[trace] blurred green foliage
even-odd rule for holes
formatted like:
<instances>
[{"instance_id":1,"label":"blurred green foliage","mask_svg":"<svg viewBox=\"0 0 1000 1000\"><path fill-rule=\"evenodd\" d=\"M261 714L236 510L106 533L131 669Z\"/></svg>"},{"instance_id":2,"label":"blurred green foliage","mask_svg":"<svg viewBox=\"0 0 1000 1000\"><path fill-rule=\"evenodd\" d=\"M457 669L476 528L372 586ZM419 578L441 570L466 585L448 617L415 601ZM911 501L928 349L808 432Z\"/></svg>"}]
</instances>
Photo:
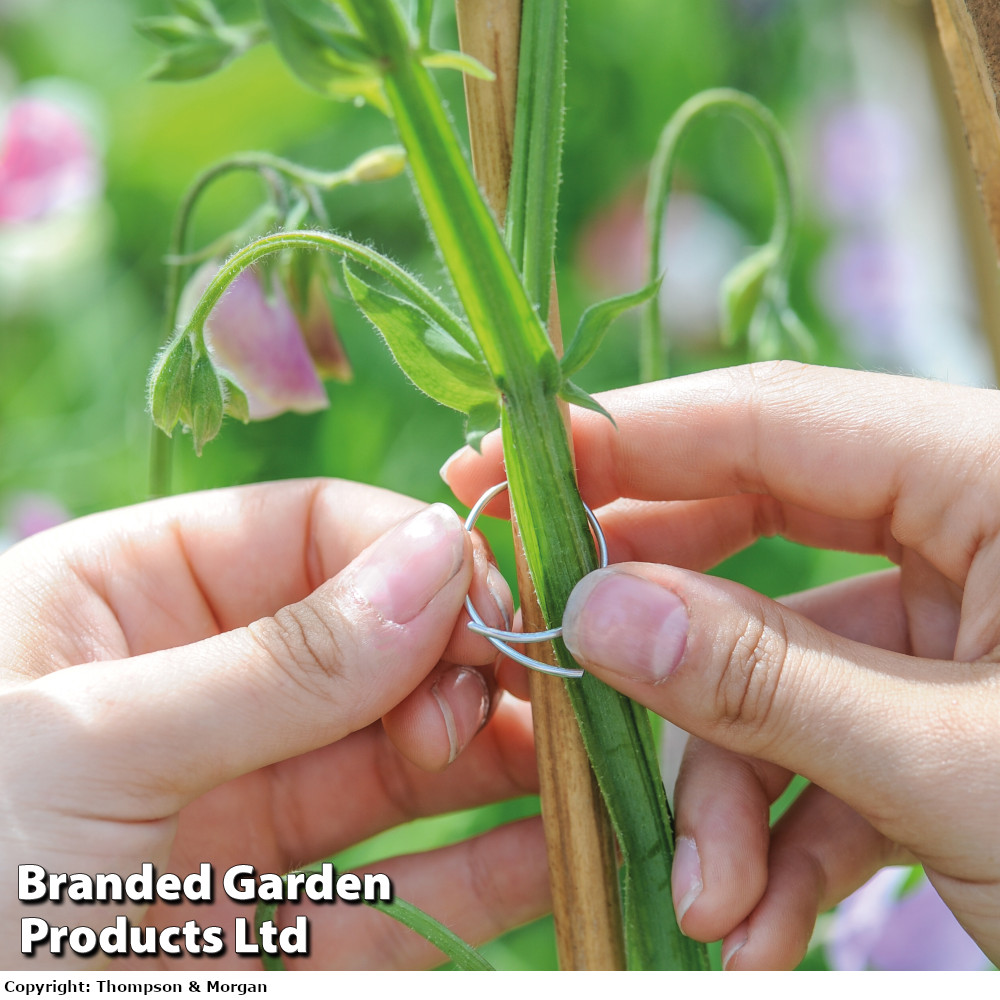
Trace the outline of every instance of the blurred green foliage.
<instances>
[{"instance_id":1,"label":"blurred green foliage","mask_svg":"<svg viewBox=\"0 0 1000 1000\"><path fill-rule=\"evenodd\" d=\"M51 0L22 6L0 27L0 53L9 66L7 96L43 77L71 79L89 95L100 119L106 175L105 196L65 230L45 222L31 234L0 233L0 381L0 498L26 489L54 495L75 515L139 501L146 497L150 423L144 409L145 374L162 339L163 262L173 215L187 185L205 167L234 152L261 148L324 169L341 167L367 148L392 141L390 126L376 112L327 102L295 82L269 47L260 47L208 80L178 85L146 82L143 75L156 58L156 48L131 29L135 18L165 10L156 0ZM576 0L570 5L568 107L558 263L564 328L601 295L578 267L578 242L589 221L641 180L661 128L672 111L695 91L712 86L740 86L766 102L795 131L815 95L836 84L846 69L838 27L844 0L739 3L735 0ZM462 440L462 418L413 391L368 326L345 301L337 317L356 375L351 385L331 387L331 409L310 417L288 416L246 427L230 422L198 461L186 440L176 442L174 480L179 491L284 477L341 476L404 491L429 501L450 499L436 471ZM715 199L760 243L770 229L771 191L764 158L736 125L699 128L685 147L679 183ZM334 227L377 246L441 285L443 280L406 179L332 193L327 204ZM775 596L882 564L846 554L814 553L776 538L731 558L719 571ZM366 861L451 840L538 808L531 800L396 830L353 852L347 861ZM234 227L254 208L262 194L255 179L234 176L215 188L196 214L195 246ZM847 364L810 295L807 278L824 238L823 226L808 218L800 238L792 300L819 337L819 361ZM635 325L621 320L579 382L590 392L636 380ZM493 944L487 953L502 968L550 968L556 960L545 924ZM672 362L679 372L741 362L742 353L703 346L676 349ZM464 129L461 79L451 72L439 75L454 117ZM486 526L506 570L512 557L505 525ZM443 41L454 35L454 16L442 1L434 31ZM236 19L252 11L252 3L219 4Z\"/></svg>"}]
</instances>

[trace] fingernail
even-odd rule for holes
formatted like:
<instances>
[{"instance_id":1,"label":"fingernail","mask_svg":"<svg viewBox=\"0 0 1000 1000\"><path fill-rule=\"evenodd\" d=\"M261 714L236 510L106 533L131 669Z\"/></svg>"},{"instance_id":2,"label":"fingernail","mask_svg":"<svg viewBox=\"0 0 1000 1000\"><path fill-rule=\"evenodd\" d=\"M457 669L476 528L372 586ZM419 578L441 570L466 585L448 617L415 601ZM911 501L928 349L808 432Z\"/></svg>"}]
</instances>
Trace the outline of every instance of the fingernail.
<instances>
[{"instance_id":1,"label":"fingernail","mask_svg":"<svg viewBox=\"0 0 1000 1000\"><path fill-rule=\"evenodd\" d=\"M575 657L583 663L635 680L658 683L666 679L678 665L684 653L689 624L686 608L677 596L663 587L618 569L596 571L584 578L575 588L566 607L563 620L564 640Z\"/></svg>"},{"instance_id":2,"label":"fingernail","mask_svg":"<svg viewBox=\"0 0 1000 1000\"><path fill-rule=\"evenodd\" d=\"M439 475L446 484L448 483L448 471L449 467L466 449L464 447L458 449L451 455L449 457L441 467L439 471Z\"/></svg>"},{"instance_id":3,"label":"fingernail","mask_svg":"<svg viewBox=\"0 0 1000 1000\"><path fill-rule=\"evenodd\" d=\"M730 964L734 957L744 946L747 942L748 938L748 923L745 921L726 937L723 943L722 960L723 969L729 970Z\"/></svg>"},{"instance_id":4,"label":"fingernail","mask_svg":"<svg viewBox=\"0 0 1000 1000\"><path fill-rule=\"evenodd\" d=\"M353 573L353 586L357 594L387 620L404 625L417 616L441 589L459 570L464 560L464 530L458 516L445 504L434 504L395 527L370 547Z\"/></svg>"},{"instance_id":5,"label":"fingernail","mask_svg":"<svg viewBox=\"0 0 1000 1000\"><path fill-rule=\"evenodd\" d=\"M449 764L453 762L481 728L487 719L490 705L490 693L486 681L478 671L468 667L455 667L443 674L431 687L431 693L438 705L443 717L449 742Z\"/></svg>"},{"instance_id":6,"label":"fingernail","mask_svg":"<svg viewBox=\"0 0 1000 1000\"><path fill-rule=\"evenodd\" d=\"M510 631L512 623L508 608L511 602L510 590L506 580L495 565L490 564L487 571L486 580L488 590L492 599L499 611L504 630Z\"/></svg>"},{"instance_id":7,"label":"fingernail","mask_svg":"<svg viewBox=\"0 0 1000 1000\"><path fill-rule=\"evenodd\" d=\"M677 922L681 924L686 913L703 890L702 872L700 858L695 841L689 837L679 837L676 843L672 871L672 892Z\"/></svg>"}]
</instances>

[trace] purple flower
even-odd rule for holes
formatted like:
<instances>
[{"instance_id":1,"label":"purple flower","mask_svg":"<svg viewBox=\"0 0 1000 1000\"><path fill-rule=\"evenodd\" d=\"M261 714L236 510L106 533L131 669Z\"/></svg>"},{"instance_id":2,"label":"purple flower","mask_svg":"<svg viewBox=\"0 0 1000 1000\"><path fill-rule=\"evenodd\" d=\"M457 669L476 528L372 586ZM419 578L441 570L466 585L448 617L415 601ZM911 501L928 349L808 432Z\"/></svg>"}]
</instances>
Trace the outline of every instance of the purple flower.
<instances>
[{"instance_id":1,"label":"purple flower","mask_svg":"<svg viewBox=\"0 0 1000 1000\"><path fill-rule=\"evenodd\" d=\"M835 970L936 971L982 970L990 967L989 961L946 906L930 883L921 875L917 886L904 890L911 868L885 868L838 906L834 913L826 944L830 966Z\"/></svg>"},{"instance_id":2,"label":"purple flower","mask_svg":"<svg viewBox=\"0 0 1000 1000\"><path fill-rule=\"evenodd\" d=\"M26 492L12 495L2 506L3 516L0 520L0 551L29 536L48 529L66 521L70 516L62 505L46 494Z\"/></svg>"},{"instance_id":3,"label":"purple flower","mask_svg":"<svg viewBox=\"0 0 1000 1000\"><path fill-rule=\"evenodd\" d=\"M346 378L350 370L331 317L322 284L310 280L304 300L298 303L301 313L292 306L276 270L249 268L234 280L209 316L205 329L206 339L216 365L228 373L247 396L250 420L268 419L286 411L308 413L328 407L329 401L319 375ZM217 269L216 263L208 263L197 271L186 288L180 314L188 316Z\"/></svg>"},{"instance_id":4,"label":"purple flower","mask_svg":"<svg viewBox=\"0 0 1000 1000\"><path fill-rule=\"evenodd\" d=\"M821 116L815 159L821 199L835 218L866 223L872 212L900 197L916 161L913 136L898 113L887 105L851 101L836 106Z\"/></svg>"},{"instance_id":5,"label":"purple flower","mask_svg":"<svg viewBox=\"0 0 1000 1000\"><path fill-rule=\"evenodd\" d=\"M818 274L818 295L827 313L841 325L855 352L869 363L897 364L906 356L905 325L909 302L918 299L920 294L919 266L910 249L901 243L878 236L857 234L842 237L833 243L821 261Z\"/></svg>"},{"instance_id":6,"label":"purple flower","mask_svg":"<svg viewBox=\"0 0 1000 1000\"><path fill-rule=\"evenodd\" d=\"M41 98L21 98L9 107L0 135L0 225L35 221L90 201L102 187L102 172L93 142L74 116L54 102Z\"/></svg>"}]
</instances>

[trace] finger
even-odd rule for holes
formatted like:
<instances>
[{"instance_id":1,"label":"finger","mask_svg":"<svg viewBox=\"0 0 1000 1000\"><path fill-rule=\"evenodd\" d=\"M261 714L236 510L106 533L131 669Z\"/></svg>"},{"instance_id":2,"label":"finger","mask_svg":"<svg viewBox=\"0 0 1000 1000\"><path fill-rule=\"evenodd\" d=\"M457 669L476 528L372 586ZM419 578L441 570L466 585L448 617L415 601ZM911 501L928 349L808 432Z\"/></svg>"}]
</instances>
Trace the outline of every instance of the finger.
<instances>
[{"instance_id":1,"label":"finger","mask_svg":"<svg viewBox=\"0 0 1000 1000\"><path fill-rule=\"evenodd\" d=\"M206 789L245 772L331 743L379 718L410 692L437 664L456 620L472 574L471 542L456 514L443 505L432 506L399 525L306 599L252 625L191 645L122 661L88 664L47 676L13 692L47 737L46 752L75 759L83 725L91 735L79 791L93 790L94 775L117 776L134 790L137 808L150 808L150 795L159 796L168 813Z\"/></svg>"},{"instance_id":2,"label":"finger","mask_svg":"<svg viewBox=\"0 0 1000 1000\"><path fill-rule=\"evenodd\" d=\"M623 497L652 500L676 500L759 493L830 518L869 521L892 515L891 533L899 545L919 545L925 556L952 580L963 579L978 540L997 532L996 510L981 503L983 467L977 456L992 453L1000 401L993 392L872 373L849 372L785 363L769 363L703 373L604 394L599 398L615 419L614 425L593 412L575 414L573 426L582 495L593 508ZM444 472L463 502L499 473L499 441L486 438L481 460L464 451L447 464Z\"/></svg>"},{"instance_id":3,"label":"finger","mask_svg":"<svg viewBox=\"0 0 1000 1000\"><path fill-rule=\"evenodd\" d=\"M545 913L550 905L547 861L540 817L536 817L503 826L483 835L436 851L390 859L366 869L388 874L396 894L430 914L467 942L478 945ZM279 909L279 923L292 924L297 913L307 913L314 944L311 956L287 964L297 969L407 969L430 968L447 960L433 945L389 916L367 907L285 905Z\"/></svg>"},{"instance_id":4,"label":"finger","mask_svg":"<svg viewBox=\"0 0 1000 1000\"><path fill-rule=\"evenodd\" d=\"M780 603L808 619L820 627L852 641L900 653L908 652L915 646L910 635L911 617L907 613L900 590L900 572L896 568L836 582L782 598ZM952 646L956 629L952 627Z\"/></svg>"},{"instance_id":5,"label":"finger","mask_svg":"<svg viewBox=\"0 0 1000 1000\"><path fill-rule=\"evenodd\" d=\"M88 517L28 540L0 559L0 586L9 597L0 613L0 655L27 678L87 660L126 657L193 642L248 624L304 599L386 531L426 505L385 490L337 480L306 480L272 483L180 496ZM481 539L476 542L477 587L483 587L478 606L490 622L500 625L511 604L509 589L495 568L483 585L478 581L489 569L488 551ZM466 629L457 629L448 653L457 661L482 664L492 661L493 647Z\"/></svg>"},{"instance_id":6,"label":"finger","mask_svg":"<svg viewBox=\"0 0 1000 1000\"><path fill-rule=\"evenodd\" d=\"M473 533L474 573L469 595L475 607L488 626L506 630L510 628L513 611L513 598L508 584L495 564L487 543L479 533ZM464 607L443 655L451 663L462 663L492 668L496 655L496 650L488 641L468 628L470 617Z\"/></svg>"},{"instance_id":7,"label":"finger","mask_svg":"<svg viewBox=\"0 0 1000 1000\"><path fill-rule=\"evenodd\" d=\"M219 871L251 859L267 870L286 871L302 864L303 860L327 857L409 821L537 793L538 781L534 753L530 708L511 699L503 699L484 730L444 773L431 773L407 761L392 745L378 722L338 742L239 779L198 798L180 812L171 870L193 870L201 861L210 860ZM213 853L206 854L205 831L212 831ZM257 858L264 846L274 844L274 853Z\"/></svg>"},{"instance_id":8,"label":"finger","mask_svg":"<svg viewBox=\"0 0 1000 1000\"><path fill-rule=\"evenodd\" d=\"M441 770L453 763L486 724L497 693L492 669L487 672L468 665L442 664L423 680L411 694L384 715L382 721L385 732L400 753L415 765L429 771Z\"/></svg>"},{"instance_id":9,"label":"finger","mask_svg":"<svg viewBox=\"0 0 1000 1000\"><path fill-rule=\"evenodd\" d=\"M867 815L880 817L883 832L902 842L914 835L914 823L928 821L915 806L929 794L958 807L962 798L959 762L953 734L965 723L978 725L996 669L983 665L949 664L902 656L839 638L778 604L730 582L665 567L625 564L589 575L573 591L564 616L564 639L585 668L693 734L735 751L769 760L810 778ZM952 761L957 775L951 784L926 766L926 760ZM947 822L932 822L937 837L947 838ZM950 682L946 690L939 682L944 671Z\"/></svg>"},{"instance_id":10,"label":"finger","mask_svg":"<svg viewBox=\"0 0 1000 1000\"><path fill-rule=\"evenodd\" d=\"M748 917L726 935L721 949L725 969L754 970L793 969L804 957L810 943L817 915L841 901L885 865L912 862L912 858L885 838L852 809L822 789L811 785L799 796L774 828L769 856L766 892Z\"/></svg>"},{"instance_id":11,"label":"finger","mask_svg":"<svg viewBox=\"0 0 1000 1000\"><path fill-rule=\"evenodd\" d=\"M680 925L687 935L705 942L719 940L749 915L764 893L768 878L767 859L770 840L769 807L790 781L792 774L781 767L738 755L691 736L685 750L675 790L676 850L672 872L673 905Z\"/></svg>"}]
</instances>

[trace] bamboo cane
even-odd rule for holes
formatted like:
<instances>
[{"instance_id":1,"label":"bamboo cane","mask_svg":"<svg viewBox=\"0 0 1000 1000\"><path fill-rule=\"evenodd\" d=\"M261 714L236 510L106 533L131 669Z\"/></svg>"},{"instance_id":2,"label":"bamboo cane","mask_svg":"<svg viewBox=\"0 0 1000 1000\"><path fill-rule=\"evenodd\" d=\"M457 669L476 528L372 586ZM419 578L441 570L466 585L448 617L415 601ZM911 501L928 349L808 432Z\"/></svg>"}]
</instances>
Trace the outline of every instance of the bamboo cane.
<instances>
[{"instance_id":1,"label":"bamboo cane","mask_svg":"<svg viewBox=\"0 0 1000 1000\"><path fill-rule=\"evenodd\" d=\"M625 968L613 834L583 745L573 710L561 679L532 672L530 681L543 818L545 826L559 959L562 969L620 969ZM497 74L493 83L465 77L472 157L476 176L497 219L504 219L513 145L519 44L521 0L455 0L461 47ZM518 540L516 547L522 612L525 630L545 629ZM553 280L549 334L558 353L562 349L555 288ZM555 664L553 652L548 648L534 654Z\"/></svg>"},{"instance_id":2,"label":"bamboo cane","mask_svg":"<svg viewBox=\"0 0 1000 1000\"><path fill-rule=\"evenodd\" d=\"M943 49L951 74L983 203L996 248L1000 255L1000 9L994 0L932 0Z\"/></svg>"}]
</instances>

